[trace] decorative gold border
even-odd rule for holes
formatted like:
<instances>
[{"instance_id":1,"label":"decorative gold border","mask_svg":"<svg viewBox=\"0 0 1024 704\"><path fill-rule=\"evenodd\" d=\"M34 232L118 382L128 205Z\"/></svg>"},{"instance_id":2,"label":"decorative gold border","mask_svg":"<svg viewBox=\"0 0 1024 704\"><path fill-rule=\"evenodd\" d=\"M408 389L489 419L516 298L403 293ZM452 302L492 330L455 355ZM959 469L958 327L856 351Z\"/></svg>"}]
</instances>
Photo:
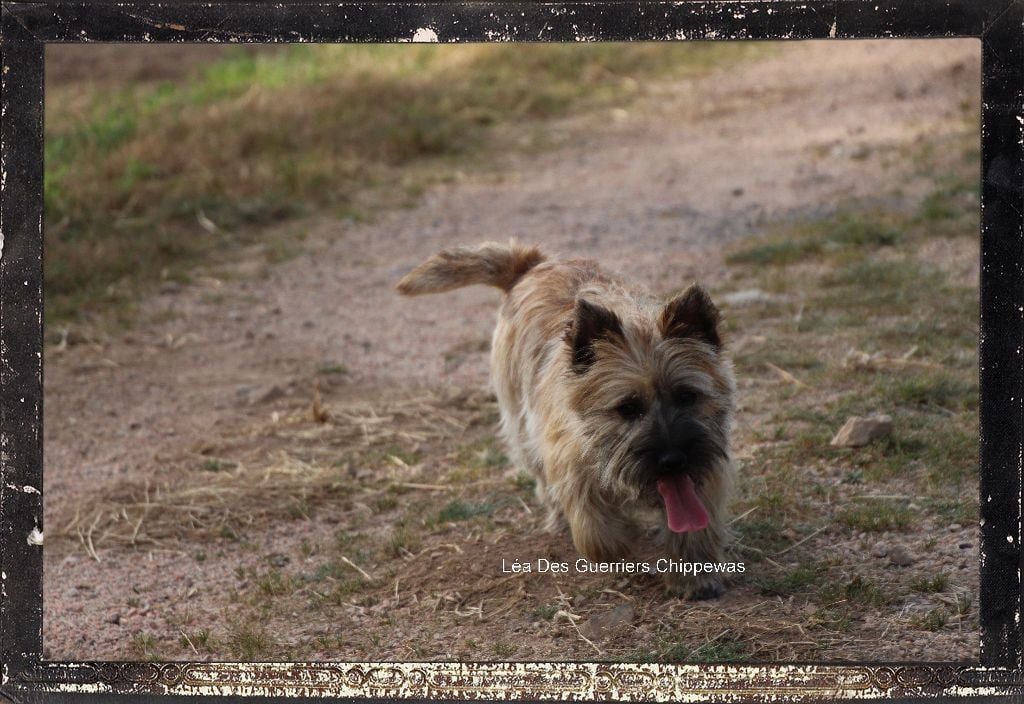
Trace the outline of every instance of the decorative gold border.
<instances>
[{"instance_id":1,"label":"decorative gold border","mask_svg":"<svg viewBox=\"0 0 1024 704\"><path fill-rule=\"evenodd\" d=\"M872 699L897 696L1024 695L1024 680L1015 670L967 665L769 665L765 666L647 665L581 663L162 663L47 663L19 672L17 682L44 691L68 693L113 693L122 692L187 695L219 695L412 699L615 700L645 702L698 701L713 696L738 701L771 697L782 700L811 697Z\"/></svg>"}]
</instances>

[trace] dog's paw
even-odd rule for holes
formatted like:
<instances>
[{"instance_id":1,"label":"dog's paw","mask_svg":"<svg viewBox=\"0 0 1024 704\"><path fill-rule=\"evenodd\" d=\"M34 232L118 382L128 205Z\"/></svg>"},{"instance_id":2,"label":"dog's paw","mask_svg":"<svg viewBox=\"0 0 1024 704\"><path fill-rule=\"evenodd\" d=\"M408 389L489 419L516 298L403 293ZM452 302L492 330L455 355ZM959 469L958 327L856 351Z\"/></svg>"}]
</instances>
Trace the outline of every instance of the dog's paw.
<instances>
[{"instance_id":1,"label":"dog's paw","mask_svg":"<svg viewBox=\"0 0 1024 704\"><path fill-rule=\"evenodd\" d=\"M722 596L727 590L719 577L709 576L696 578L691 577L683 580L674 580L666 582L666 590L670 595L680 597L692 601L715 599Z\"/></svg>"},{"instance_id":2,"label":"dog's paw","mask_svg":"<svg viewBox=\"0 0 1024 704\"><path fill-rule=\"evenodd\" d=\"M695 584L690 592L686 597L689 600L706 600L720 598L727 590L719 578L710 578L708 579L700 580Z\"/></svg>"}]
</instances>

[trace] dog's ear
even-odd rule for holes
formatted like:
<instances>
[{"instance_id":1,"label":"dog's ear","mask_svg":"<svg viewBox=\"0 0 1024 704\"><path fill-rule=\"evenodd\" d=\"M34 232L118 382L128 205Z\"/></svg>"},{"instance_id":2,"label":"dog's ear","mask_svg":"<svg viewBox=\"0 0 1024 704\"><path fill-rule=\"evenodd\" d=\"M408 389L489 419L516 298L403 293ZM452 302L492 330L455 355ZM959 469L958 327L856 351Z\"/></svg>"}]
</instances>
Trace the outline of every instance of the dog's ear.
<instances>
[{"instance_id":1,"label":"dog's ear","mask_svg":"<svg viewBox=\"0 0 1024 704\"><path fill-rule=\"evenodd\" d=\"M621 337L623 333L620 320L614 312L579 298L576 303L574 318L568 329L567 339L572 351L572 369L579 374L585 373L596 360L594 344L598 339L609 339L615 336Z\"/></svg>"},{"instance_id":2,"label":"dog's ear","mask_svg":"<svg viewBox=\"0 0 1024 704\"><path fill-rule=\"evenodd\" d=\"M717 350L721 347L721 340L717 328L720 321L720 314L707 292L699 285L693 284L682 293L669 301L662 312L659 322L660 329L665 338L697 338L709 343Z\"/></svg>"}]
</instances>

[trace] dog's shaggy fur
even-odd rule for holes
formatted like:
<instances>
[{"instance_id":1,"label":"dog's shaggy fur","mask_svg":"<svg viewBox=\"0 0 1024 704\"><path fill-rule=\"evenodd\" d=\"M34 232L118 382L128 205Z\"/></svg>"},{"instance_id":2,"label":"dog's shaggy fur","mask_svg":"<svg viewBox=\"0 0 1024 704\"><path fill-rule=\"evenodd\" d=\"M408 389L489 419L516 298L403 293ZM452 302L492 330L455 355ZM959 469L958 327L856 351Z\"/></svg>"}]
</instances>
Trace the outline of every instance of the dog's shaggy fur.
<instances>
[{"instance_id":1,"label":"dog's shaggy fur","mask_svg":"<svg viewBox=\"0 0 1024 704\"><path fill-rule=\"evenodd\" d=\"M726 505L735 473L728 446L735 390L730 362L724 357L718 329L719 313L705 291L695 284L666 303L583 260L548 262L537 248L489 243L475 249L461 248L438 253L404 277L397 286L406 295L440 292L472 284L488 284L505 292L493 338L491 374L501 413L502 429L513 461L536 476L538 497L548 507L550 528L567 521L577 550L589 560L607 561L636 556L644 535L654 536L662 556L678 561L719 562L726 535ZM685 576L677 572L665 574L670 590L694 598L714 597L723 591L718 575Z\"/></svg>"}]
</instances>

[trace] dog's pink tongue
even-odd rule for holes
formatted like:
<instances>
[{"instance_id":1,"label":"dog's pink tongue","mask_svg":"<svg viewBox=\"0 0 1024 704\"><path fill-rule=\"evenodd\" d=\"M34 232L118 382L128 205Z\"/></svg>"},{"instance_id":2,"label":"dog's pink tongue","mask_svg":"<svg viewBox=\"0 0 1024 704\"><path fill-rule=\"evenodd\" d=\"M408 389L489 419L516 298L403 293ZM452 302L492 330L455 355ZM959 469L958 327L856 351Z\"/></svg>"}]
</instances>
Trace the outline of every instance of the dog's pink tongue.
<instances>
[{"instance_id":1,"label":"dog's pink tongue","mask_svg":"<svg viewBox=\"0 0 1024 704\"><path fill-rule=\"evenodd\" d=\"M708 516L702 503L696 494L694 484L691 478L686 475L678 478L657 480L657 488L665 503L668 525L672 532L682 533L704 529L708 522Z\"/></svg>"}]
</instances>

